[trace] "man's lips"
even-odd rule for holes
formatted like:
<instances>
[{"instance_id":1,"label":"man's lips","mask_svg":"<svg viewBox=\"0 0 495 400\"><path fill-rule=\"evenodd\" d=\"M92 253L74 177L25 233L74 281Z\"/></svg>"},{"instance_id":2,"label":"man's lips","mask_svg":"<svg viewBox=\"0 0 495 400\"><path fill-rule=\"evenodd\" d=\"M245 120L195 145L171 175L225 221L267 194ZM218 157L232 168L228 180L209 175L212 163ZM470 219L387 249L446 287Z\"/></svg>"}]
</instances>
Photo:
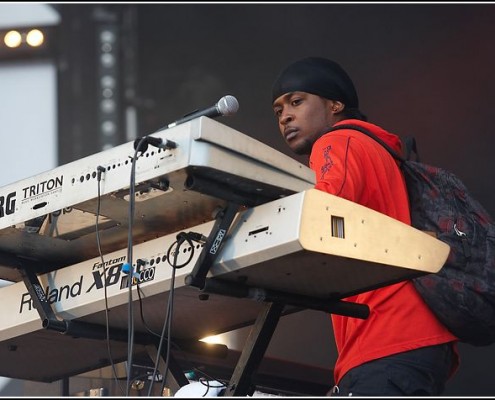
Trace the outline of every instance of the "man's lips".
<instances>
[{"instance_id":1,"label":"man's lips","mask_svg":"<svg viewBox=\"0 0 495 400\"><path fill-rule=\"evenodd\" d=\"M297 128L290 127L284 130L284 136L286 141L290 141L291 140L297 136L298 130Z\"/></svg>"}]
</instances>

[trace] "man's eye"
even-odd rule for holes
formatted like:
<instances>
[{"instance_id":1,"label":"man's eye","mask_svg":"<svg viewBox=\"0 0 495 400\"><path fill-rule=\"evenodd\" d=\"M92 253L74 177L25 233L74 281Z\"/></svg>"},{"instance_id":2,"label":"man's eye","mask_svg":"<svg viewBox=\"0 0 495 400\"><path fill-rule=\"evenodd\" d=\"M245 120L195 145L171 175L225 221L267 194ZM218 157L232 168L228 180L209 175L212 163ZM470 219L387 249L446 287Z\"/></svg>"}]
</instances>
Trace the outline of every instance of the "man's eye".
<instances>
[{"instance_id":1,"label":"man's eye","mask_svg":"<svg viewBox=\"0 0 495 400\"><path fill-rule=\"evenodd\" d=\"M296 106L300 104L302 101L303 100L299 98L295 98L297 99L294 99L291 101L292 105Z\"/></svg>"},{"instance_id":2,"label":"man's eye","mask_svg":"<svg viewBox=\"0 0 495 400\"><path fill-rule=\"evenodd\" d=\"M281 109L275 109L274 112L275 116L277 116L277 117L281 115L282 111Z\"/></svg>"}]
</instances>

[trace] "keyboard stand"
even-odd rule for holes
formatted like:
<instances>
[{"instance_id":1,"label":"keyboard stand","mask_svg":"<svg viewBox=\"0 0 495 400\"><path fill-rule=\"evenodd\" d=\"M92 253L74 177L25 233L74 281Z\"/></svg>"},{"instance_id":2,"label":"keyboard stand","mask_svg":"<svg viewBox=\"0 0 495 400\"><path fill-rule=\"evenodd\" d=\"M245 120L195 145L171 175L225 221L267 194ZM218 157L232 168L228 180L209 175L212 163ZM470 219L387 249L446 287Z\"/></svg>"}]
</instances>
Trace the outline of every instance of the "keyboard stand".
<instances>
[{"instance_id":1,"label":"keyboard stand","mask_svg":"<svg viewBox=\"0 0 495 400\"><path fill-rule=\"evenodd\" d=\"M235 217L241 206L232 201L227 204L224 210L218 213L213 228L191 273L185 279L186 285L198 288L205 294L211 293L242 298L248 298L265 303L262 308L250 332L227 388L223 393L224 396L249 396L255 393L251 378L258 368L264 356L277 325L286 305L294 306L298 308L313 309L366 319L369 315L369 309L366 305L346 302L338 300L333 301L316 299L311 297L252 287L211 278L207 278L208 273L220 252L225 239ZM186 238L192 233L182 233L182 237Z\"/></svg>"},{"instance_id":2,"label":"keyboard stand","mask_svg":"<svg viewBox=\"0 0 495 400\"><path fill-rule=\"evenodd\" d=\"M367 305L337 300L331 301L277 291L251 287L230 282L224 282L218 279L210 278L205 281L205 285L202 291L206 293L212 293L240 298L249 298L253 300L264 302L263 307L250 331L242 352L223 396L250 396L255 392L251 379L262 360L274 332L286 306L292 306L298 309L310 309L365 319L369 316L369 309Z\"/></svg>"}]
</instances>

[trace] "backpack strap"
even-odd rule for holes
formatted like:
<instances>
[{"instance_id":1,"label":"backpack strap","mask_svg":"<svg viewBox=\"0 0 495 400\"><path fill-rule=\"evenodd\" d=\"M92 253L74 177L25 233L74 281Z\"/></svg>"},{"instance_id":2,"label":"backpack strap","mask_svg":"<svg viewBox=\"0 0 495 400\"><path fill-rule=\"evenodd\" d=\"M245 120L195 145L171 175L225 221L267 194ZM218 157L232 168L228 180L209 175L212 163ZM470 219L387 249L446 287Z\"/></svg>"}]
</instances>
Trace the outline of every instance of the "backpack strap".
<instances>
[{"instance_id":1,"label":"backpack strap","mask_svg":"<svg viewBox=\"0 0 495 400\"><path fill-rule=\"evenodd\" d=\"M415 156L415 161L420 162L420 157L418 152L415 138L411 136L406 136L408 137L405 137L403 142L405 147L405 155L406 155L405 159L410 161L413 153Z\"/></svg>"},{"instance_id":2,"label":"backpack strap","mask_svg":"<svg viewBox=\"0 0 495 400\"><path fill-rule=\"evenodd\" d=\"M344 124L338 125L333 127L329 132L336 130L343 129L349 129L356 130L372 138L380 144L391 154L394 159L398 160L401 164L405 162L409 157L410 153L414 151L417 155L415 139L413 138L409 139L408 142L412 142L408 145L406 142L406 150L407 158L402 157L380 138L368 130L360 126L352 124ZM410 151L408 146L412 146Z\"/></svg>"}]
</instances>

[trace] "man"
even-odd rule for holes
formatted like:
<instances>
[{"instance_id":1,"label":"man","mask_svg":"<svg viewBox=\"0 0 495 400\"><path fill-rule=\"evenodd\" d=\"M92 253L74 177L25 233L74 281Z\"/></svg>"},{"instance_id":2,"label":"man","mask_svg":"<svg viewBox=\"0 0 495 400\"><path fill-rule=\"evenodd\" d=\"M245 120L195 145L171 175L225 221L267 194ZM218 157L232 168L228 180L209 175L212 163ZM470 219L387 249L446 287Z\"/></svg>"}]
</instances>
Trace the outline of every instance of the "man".
<instances>
[{"instance_id":1,"label":"man","mask_svg":"<svg viewBox=\"0 0 495 400\"><path fill-rule=\"evenodd\" d=\"M375 134L400 154L402 150L400 138L369 122L360 111L358 98L353 82L339 64L324 58L310 57L292 63L283 70L274 83L272 95L273 109L278 121L280 131L288 145L298 155L309 155L309 165L315 173L317 189L345 198L410 224L409 204L405 182L399 167L387 151L373 139L355 130L347 129L328 132L334 125L345 124L360 125ZM369 305L371 315L365 320L337 315L331 315L338 354L334 372L335 385L332 395L367 396L440 395L447 380L457 368L458 358L456 347L457 338L440 323L417 292L409 280L350 297L345 300Z\"/></svg>"}]
</instances>

